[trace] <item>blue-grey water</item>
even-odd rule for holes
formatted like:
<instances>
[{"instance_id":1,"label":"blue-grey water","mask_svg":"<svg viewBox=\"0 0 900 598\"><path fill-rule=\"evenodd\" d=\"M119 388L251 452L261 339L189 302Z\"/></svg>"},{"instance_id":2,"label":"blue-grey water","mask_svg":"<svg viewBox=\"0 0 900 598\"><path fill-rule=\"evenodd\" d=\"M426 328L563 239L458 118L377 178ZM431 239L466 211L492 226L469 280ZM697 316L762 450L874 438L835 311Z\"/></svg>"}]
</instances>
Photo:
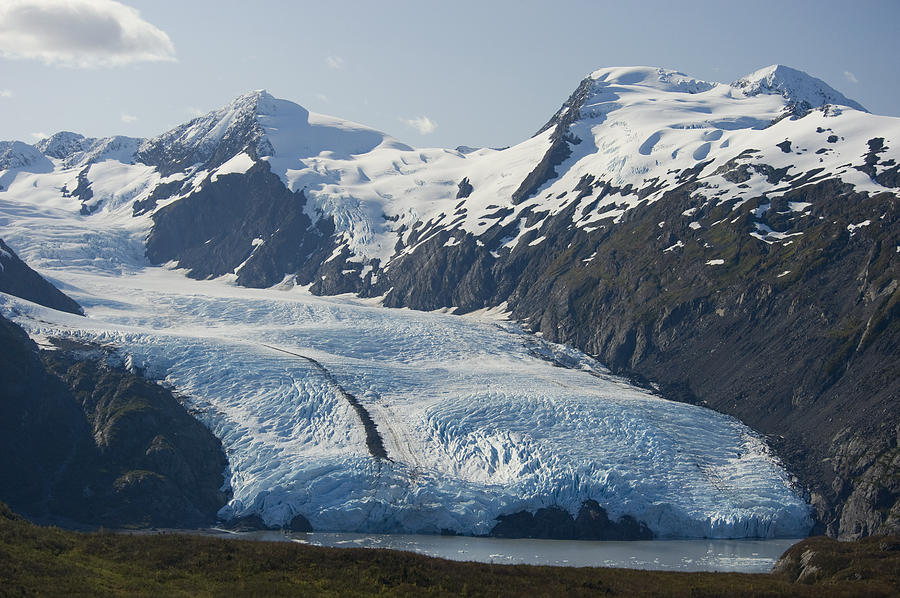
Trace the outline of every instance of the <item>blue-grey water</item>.
<instances>
[{"instance_id":1,"label":"blue-grey water","mask_svg":"<svg viewBox=\"0 0 900 598\"><path fill-rule=\"evenodd\" d=\"M459 561L493 562L499 564L526 564L583 567L619 567L639 569L685 571L728 571L758 573L769 572L779 556L800 539L757 539L735 540L709 539L606 542L523 539L508 539L456 536L340 533L286 533L276 531L239 533L225 532L212 532L232 537L273 541L289 541L318 546L400 550Z\"/></svg>"}]
</instances>

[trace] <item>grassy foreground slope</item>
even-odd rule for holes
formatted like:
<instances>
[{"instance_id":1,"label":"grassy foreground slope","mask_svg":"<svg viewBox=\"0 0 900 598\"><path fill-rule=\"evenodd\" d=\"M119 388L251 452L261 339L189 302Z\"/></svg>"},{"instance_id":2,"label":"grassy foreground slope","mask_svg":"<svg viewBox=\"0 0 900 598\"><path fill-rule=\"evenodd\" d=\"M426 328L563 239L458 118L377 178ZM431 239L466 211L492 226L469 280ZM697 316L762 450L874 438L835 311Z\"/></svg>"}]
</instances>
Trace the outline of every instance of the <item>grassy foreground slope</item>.
<instances>
[{"instance_id":1,"label":"grassy foreground slope","mask_svg":"<svg viewBox=\"0 0 900 598\"><path fill-rule=\"evenodd\" d=\"M100 532L87 534L37 526L20 518L0 502L0 596L64 595L115 596L280 596L284 595L359 596L599 596L897 596L900 590L900 538L872 539L856 543L840 543L824 538L811 538L790 550L796 557L780 574L692 573L655 572L620 569L547 567L456 562L388 550L322 548L297 544L230 540L170 534L143 537ZM804 584L791 581L811 565L816 568Z\"/></svg>"}]
</instances>

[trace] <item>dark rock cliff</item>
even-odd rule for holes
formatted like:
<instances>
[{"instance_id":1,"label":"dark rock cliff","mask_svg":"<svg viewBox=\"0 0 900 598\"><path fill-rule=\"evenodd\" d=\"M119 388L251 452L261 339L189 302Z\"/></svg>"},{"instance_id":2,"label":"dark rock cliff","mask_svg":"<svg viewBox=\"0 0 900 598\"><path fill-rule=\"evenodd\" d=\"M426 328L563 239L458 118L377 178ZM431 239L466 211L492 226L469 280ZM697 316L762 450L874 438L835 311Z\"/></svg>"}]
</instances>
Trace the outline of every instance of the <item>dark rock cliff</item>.
<instances>
[{"instance_id":1,"label":"dark rock cliff","mask_svg":"<svg viewBox=\"0 0 900 598\"><path fill-rule=\"evenodd\" d=\"M238 284L251 287L266 287L280 282L286 273L295 273L305 282L310 281L313 274L327 258L332 247L333 221L321 218L315 225L304 211L307 200L302 192L293 193L286 188L278 177L271 173L267 162L258 162L244 175L233 174L220 176L214 181L207 180L199 190L156 211L153 215L154 226L146 244L148 258L155 263L164 263L174 259L180 267L189 269L189 277L201 279L236 273Z\"/></svg>"},{"instance_id":2,"label":"dark rock cliff","mask_svg":"<svg viewBox=\"0 0 900 598\"><path fill-rule=\"evenodd\" d=\"M109 526L166 526L189 527L210 524L227 497L220 490L227 461L219 441L172 396L171 392L132 373L108 365L95 347L69 347L70 351L40 351L18 326L0 317L0 424L0 451L4 456L0 478L0 498L25 515L57 521Z\"/></svg>"},{"instance_id":3,"label":"dark rock cliff","mask_svg":"<svg viewBox=\"0 0 900 598\"><path fill-rule=\"evenodd\" d=\"M571 145L578 145L582 141L570 133L569 128L579 118L581 108L593 89L594 83L591 78L586 78L566 101L553 117L535 134L538 135L552 128L553 130L550 136L550 146L534 169L529 173L512 196L512 203L517 204L534 194L544 183L557 177L556 167L562 164L572 153Z\"/></svg>"}]
</instances>

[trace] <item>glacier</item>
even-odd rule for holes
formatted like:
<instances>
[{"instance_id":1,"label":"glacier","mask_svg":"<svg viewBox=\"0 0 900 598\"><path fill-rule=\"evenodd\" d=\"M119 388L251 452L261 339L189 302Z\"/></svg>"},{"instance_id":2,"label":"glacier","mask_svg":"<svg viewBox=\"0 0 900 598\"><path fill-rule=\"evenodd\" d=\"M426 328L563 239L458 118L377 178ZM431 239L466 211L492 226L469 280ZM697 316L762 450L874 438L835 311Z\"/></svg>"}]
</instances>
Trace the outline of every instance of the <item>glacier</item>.
<instances>
[{"instance_id":1,"label":"glacier","mask_svg":"<svg viewBox=\"0 0 900 598\"><path fill-rule=\"evenodd\" d=\"M47 348L51 337L97 344L115 361L175 389L186 405L222 440L229 462L227 479L234 496L220 514L224 519L257 514L269 525L284 524L302 513L318 531L488 533L498 515L556 505L575 513L584 499L595 499L615 518L627 513L645 522L660 537L796 537L808 533L812 512L762 438L733 418L699 407L669 401L616 377L589 356L526 332L499 311L460 315L383 308L377 299L318 297L288 282L267 290L237 287L233 275L206 281L190 280L178 269L149 266L141 245L150 225L149 215L133 217L130 200L160 175L146 166L101 162L129 184L109 184L101 209L88 218L57 191L72 174L13 171L0 198L0 234L22 257L86 308L86 318L54 311L8 295L0 295L0 310ZM341 392L351 393L371 416L381 434L388 459L372 458L360 418Z\"/></svg>"}]
</instances>

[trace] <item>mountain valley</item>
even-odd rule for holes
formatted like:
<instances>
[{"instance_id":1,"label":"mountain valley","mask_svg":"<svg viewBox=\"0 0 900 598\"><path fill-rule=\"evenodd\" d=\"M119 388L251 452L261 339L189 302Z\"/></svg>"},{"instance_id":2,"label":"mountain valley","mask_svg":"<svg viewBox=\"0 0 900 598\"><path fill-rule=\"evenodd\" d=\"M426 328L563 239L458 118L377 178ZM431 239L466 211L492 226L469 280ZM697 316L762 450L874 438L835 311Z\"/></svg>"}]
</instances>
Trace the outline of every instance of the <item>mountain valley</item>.
<instances>
[{"instance_id":1,"label":"mountain valley","mask_svg":"<svg viewBox=\"0 0 900 598\"><path fill-rule=\"evenodd\" d=\"M315 113L259 90L152 139L94 139L63 132L37 143L0 142L0 237L29 264L82 306L65 313L10 286L0 286L0 310L47 350L64 341L104 347L108 360L170 388L223 444L230 496L220 518L258 517L267 525L287 525L300 514L317 530L489 533L499 517L561 506L572 518L592 500L616 519L632 516L659 537L803 536L811 529L848 539L900 531L898 376L900 119L874 115L819 80L785 66L771 66L729 84L701 81L673 71L648 67L604 68L589 75L535 136L508 149L417 149L362 125ZM371 427L379 430L384 455L373 453Z\"/></svg>"}]
</instances>

